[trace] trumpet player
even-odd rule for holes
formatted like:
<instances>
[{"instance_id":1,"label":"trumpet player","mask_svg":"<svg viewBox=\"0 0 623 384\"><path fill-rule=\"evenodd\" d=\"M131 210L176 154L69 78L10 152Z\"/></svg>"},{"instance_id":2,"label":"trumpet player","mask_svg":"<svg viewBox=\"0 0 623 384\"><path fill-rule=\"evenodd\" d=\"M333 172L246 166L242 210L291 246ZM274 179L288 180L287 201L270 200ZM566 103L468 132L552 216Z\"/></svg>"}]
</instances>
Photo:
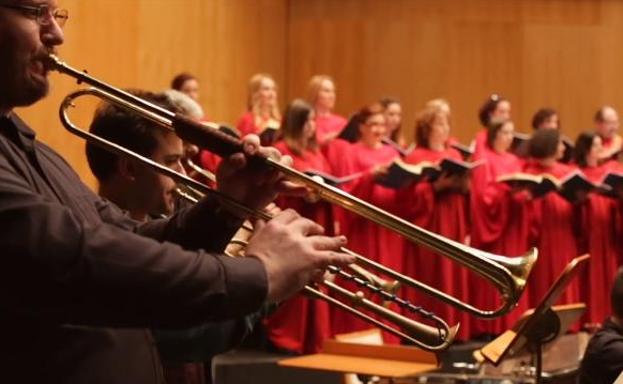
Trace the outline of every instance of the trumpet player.
<instances>
[{"instance_id":1,"label":"trumpet player","mask_svg":"<svg viewBox=\"0 0 623 384\"><path fill-rule=\"evenodd\" d=\"M175 191L178 185L169 177L155 172L139 161L115 155L88 142L86 148L88 163L98 182L100 195L114 203L127 212L129 216L138 221L144 221L165 216L171 216L183 201L176 198ZM188 382L204 381L205 371L210 369L209 364L202 364L217 354L222 353L237 345L251 330L261 313L221 322L212 322L186 330L166 330L158 329L153 331L160 356L163 362L165 379L168 384L180 384ZM182 140L173 133L142 119L123 109L104 102L97 110L90 126L90 132L130 149L143 156L179 172L184 172L181 161L186 152ZM175 112L187 115L187 111L181 106L186 96L182 94L156 93L134 90L133 94Z\"/></svg>"},{"instance_id":2,"label":"trumpet player","mask_svg":"<svg viewBox=\"0 0 623 384\"><path fill-rule=\"evenodd\" d=\"M265 225L259 225L246 250L247 258L232 259L204 250L222 247L243 221L241 215L227 211L210 197L168 219L139 223L122 214L117 207L98 197L85 186L62 157L37 139L36 133L17 116L13 109L34 104L48 94L48 57L64 40L62 27L68 19L68 11L59 8L57 0L0 0L0 192L0 220L3 224L0 240L4 265L0 273L2 359L0 365L4 382L95 383L159 383L163 381L159 360L153 349L149 327L185 327L211 320L221 320L254 312L266 302L275 302L294 294L329 264L343 265L354 260L334 251L346 241L340 237L325 237L320 226L287 210ZM224 160L218 172L220 190L252 208L264 207L280 191L294 191L278 173L248 169L245 156L259 152L286 161L277 152L259 146L257 136L245 138L244 153L237 153Z\"/></svg>"}]
</instances>

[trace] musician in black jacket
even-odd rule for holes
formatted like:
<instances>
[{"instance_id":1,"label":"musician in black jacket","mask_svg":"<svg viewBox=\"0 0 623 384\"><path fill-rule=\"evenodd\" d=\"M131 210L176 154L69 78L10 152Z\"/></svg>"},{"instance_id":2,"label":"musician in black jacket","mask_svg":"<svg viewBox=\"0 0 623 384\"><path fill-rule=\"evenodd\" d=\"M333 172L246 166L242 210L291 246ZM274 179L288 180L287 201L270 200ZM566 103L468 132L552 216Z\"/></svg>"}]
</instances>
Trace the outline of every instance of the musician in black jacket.
<instances>
[{"instance_id":1,"label":"musician in black jacket","mask_svg":"<svg viewBox=\"0 0 623 384\"><path fill-rule=\"evenodd\" d=\"M580 371L580 384L611 384L623 371L623 267L617 271L611 292L611 301L612 315L604 321L601 328L593 336L589 342L582 361Z\"/></svg>"},{"instance_id":2,"label":"musician in black jacket","mask_svg":"<svg viewBox=\"0 0 623 384\"><path fill-rule=\"evenodd\" d=\"M328 263L340 265L353 260L334 251L346 240L321 236L322 228L290 211L285 211L269 223L260 225L246 252L249 257L233 259L204 251L226 244L244 218L227 211L211 198L204 199L191 209L181 211L170 219L139 223L123 215L121 211L89 190L65 161L55 152L35 138L35 133L15 115L13 108L33 104L45 96L48 90L48 54L63 42L62 24L67 20L67 12L58 8L57 0L0 0L0 195L0 245L2 265L0 269L0 333L2 356L0 367L3 383L159 383L163 381L159 360L153 348L149 327L185 327L244 315L255 311L265 303L278 301L296 292L324 269ZM288 188L281 176L269 171L254 171L246 167L246 156L258 152L279 158L279 154L259 146L257 136L245 141L245 153L237 153L225 160L219 173L221 191L254 208L264 207L279 190Z\"/></svg>"}]
</instances>

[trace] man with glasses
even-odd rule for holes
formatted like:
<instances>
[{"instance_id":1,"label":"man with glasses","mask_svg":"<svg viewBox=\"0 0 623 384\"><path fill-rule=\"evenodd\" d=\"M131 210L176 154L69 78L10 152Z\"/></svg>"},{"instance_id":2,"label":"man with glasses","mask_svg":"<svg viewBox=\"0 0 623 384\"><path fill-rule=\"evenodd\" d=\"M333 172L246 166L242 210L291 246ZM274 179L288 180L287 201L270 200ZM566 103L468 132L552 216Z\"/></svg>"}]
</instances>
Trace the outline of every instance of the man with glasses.
<instances>
[{"instance_id":1,"label":"man with glasses","mask_svg":"<svg viewBox=\"0 0 623 384\"><path fill-rule=\"evenodd\" d=\"M207 321L231 318L255 311L265 302L277 302L295 293L331 264L342 265L354 260L336 251L346 240L322 236L322 228L291 211L285 211L267 224L260 223L246 250L247 257L234 259L207 253L203 249L222 250L244 218L223 210L214 199L206 198L189 210L182 211L168 220L156 220L140 225L91 192L59 155L35 139L35 133L14 114L13 108L31 105L45 96L49 88L47 57L64 40L61 27L68 17L67 11L57 9L57 0L0 0L0 224L0 252L2 263L0 270L0 335L2 354L0 365L2 382L12 383L163 383L160 365L147 327L187 327ZM276 173L249 170L244 153L238 153L224 160L218 174L221 191L254 208L264 207L279 190L294 190ZM244 146L247 155L259 152L281 158L277 152L259 146L258 137L248 137Z\"/></svg>"},{"instance_id":2,"label":"man with glasses","mask_svg":"<svg viewBox=\"0 0 623 384\"><path fill-rule=\"evenodd\" d=\"M595 113L594 118L595 133L596 133L602 138L602 152L600 155L601 159L606 160L614 159L615 160L620 157L620 153L623 148L623 138L618 134L619 124L619 117L617 112L612 106L603 106Z\"/></svg>"}]
</instances>

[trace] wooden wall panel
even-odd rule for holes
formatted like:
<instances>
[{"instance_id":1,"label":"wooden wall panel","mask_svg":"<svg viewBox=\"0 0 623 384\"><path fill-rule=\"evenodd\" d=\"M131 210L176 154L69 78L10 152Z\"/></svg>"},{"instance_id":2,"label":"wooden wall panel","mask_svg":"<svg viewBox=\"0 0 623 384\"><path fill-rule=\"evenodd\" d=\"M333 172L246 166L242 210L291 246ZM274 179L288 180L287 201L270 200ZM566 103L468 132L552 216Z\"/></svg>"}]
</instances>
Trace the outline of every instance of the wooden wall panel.
<instances>
[{"instance_id":1,"label":"wooden wall panel","mask_svg":"<svg viewBox=\"0 0 623 384\"><path fill-rule=\"evenodd\" d=\"M290 95L302 95L308 78L317 73L326 73L335 77L338 87L338 112L347 115L364 104L385 95L392 95L402 99L405 112L405 128L410 139L415 113L430 98L445 97L453 107L454 134L464 141L469 141L478 129L477 109L489 94L498 92L512 100L514 119L519 130L528 131L531 117L537 108L547 105L559 109L562 116L565 133L573 137L581 130L590 128L592 115L599 106L606 103L623 108L623 94L619 85L623 80L622 63L623 2L601 0L391 0L317 0L313 1L291 0L289 9L288 90Z\"/></svg>"},{"instance_id":2,"label":"wooden wall panel","mask_svg":"<svg viewBox=\"0 0 623 384\"><path fill-rule=\"evenodd\" d=\"M59 48L61 56L73 66L88 69L90 73L118 86L160 90L168 87L172 77L182 71L189 71L199 77L202 89L202 104L209 117L217 121L234 122L244 112L247 82L251 75L259 71L272 73L280 84L285 84L285 59L286 1L280 0L60 0L61 6L70 9L70 19L65 28L65 44ZM63 96L77 87L70 79L54 74L50 77L53 85L50 97L35 106L20 110L20 114L36 129L40 137L62 153L90 185L96 185L85 160L83 143L63 130L56 116L59 103ZM76 120L88 122L93 110L82 108L76 112Z\"/></svg>"},{"instance_id":3,"label":"wooden wall panel","mask_svg":"<svg viewBox=\"0 0 623 384\"><path fill-rule=\"evenodd\" d=\"M69 62L117 85L159 90L167 87L172 76L181 71L193 72L201 79L202 105L212 120L234 123L245 107L247 81L253 73L270 72L280 85L280 102L304 95L308 79L315 73L326 73L335 77L338 87L338 112L347 115L368 102L385 95L397 96L404 103L406 131L411 130L416 111L429 99L439 97L447 98L453 106L455 135L466 143L479 128L476 117L477 109L486 96L493 92L505 94L513 102L513 116L520 130L527 131L532 113L540 106L551 106L560 110L565 131L570 137L591 126L591 117L597 106L607 103L623 109L623 2L611 0L185 0L60 0L62 5L70 9L71 18L66 27L66 42L60 49L61 56ZM93 184L83 153L83 144L63 131L55 116L59 101L69 91L78 87L68 79L53 74L53 91L44 102L20 112L38 131L43 139L62 152L86 180ZM91 110L82 109L77 113L79 120L88 121Z\"/></svg>"}]
</instances>

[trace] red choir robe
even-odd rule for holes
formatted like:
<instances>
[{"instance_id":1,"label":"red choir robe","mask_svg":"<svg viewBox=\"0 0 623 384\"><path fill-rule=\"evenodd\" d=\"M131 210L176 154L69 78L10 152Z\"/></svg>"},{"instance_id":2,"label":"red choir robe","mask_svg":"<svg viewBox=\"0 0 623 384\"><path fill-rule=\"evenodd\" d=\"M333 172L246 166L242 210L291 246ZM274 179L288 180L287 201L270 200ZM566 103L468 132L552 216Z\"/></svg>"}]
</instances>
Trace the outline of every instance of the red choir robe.
<instances>
[{"instance_id":1,"label":"red choir robe","mask_svg":"<svg viewBox=\"0 0 623 384\"><path fill-rule=\"evenodd\" d=\"M335 165L333 172L338 176L346 176L352 168L351 164L346 164L343 158L344 154L350 150L351 143L345 140L337 138L330 139L336 133L341 132L348 122L344 117L333 114L329 114L321 116L317 115L315 120L316 124L316 135L317 141L321 147L324 154L330 164Z\"/></svg>"},{"instance_id":2,"label":"red choir robe","mask_svg":"<svg viewBox=\"0 0 623 384\"><path fill-rule=\"evenodd\" d=\"M249 134L259 134L261 130L256 126L255 121L255 117L252 112L248 111L241 116L236 125L237 130L240 132L241 138Z\"/></svg>"},{"instance_id":3,"label":"red choir robe","mask_svg":"<svg viewBox=\"0 0 623 384\"><path fill-rule=\"evenodd\" d=\"M535 305L541 301L546 293L568 263L580 254L580 250L578 246L579 218L578 205L571 203L556 192L550 192L544 196L533 200L534 228L537 228L535 243L539 251L539 259L534 268L529 283L529 292L531 296L531 302ZM524 167L524 172L532 174L550 174L560 179L577 169L575 167L557 162L552 166L547 168L532 160L528 160ZM581 302L580 287L581 279L575 278L567 287L557 304L565 304ZM584 286L587 282L582 282Z\"/></svg>"},{"instance_id":4,"label":"red choir robe","mask_svg":"<svg viewBox=\"0 0 623 384\"><path fill-rule=\"evenodd\" d=\"M354 144L342 139L337 138L332 140L322 147L322 151L325 157L331 166L334 175L339 177L348 176L356 172L353 170L357 168L354 163L354 159L348 155L351 151Z\"/></svg>"},{"instance_id":5,"label":"red choir robe","mask_svg":"<svg viewBox=\"0 0 623 384\"><path fill-rule=\"evenodd\" d=\"M621 136L615 133L612 137L608 138L603 138L602 136L602 143L603 149L604 151L608 151L612 150L617 143L621 141ZM614 153L611 159L616 160L620 157L620 153Z\"/></svg>"},{"instance_id":6,"label":"red choir robe","mask_svg":"<svg viewBox=\"0 0 623 384\"><path fill-rule=\"evenodd\" d=\"M316 115L315 121L316 123L316 128L317 142L323 146L328 143L326 142L331 140L331 136L341 131L347 124L347 120L343 117L335 114L330 113L325 115Z\"/></svg>"},{"instance_id":7,"label":"red choir robe","mask_svg":"<svg viewBox=\"0 0 623 384\"><path fill-rule=\"evenodd\" d=\"M487 129L480 129L482 130L478 131L474 140L474 158L480 158L486 150L490 149L489 148L487 144Z\"/></svg>"},{"instance_id":8,"label":"red choir robe","mask_svg":"<svg viewBox=\"0 0 623 384\"><path fill-rule=\"evenodd\" d=\"M222 160L220 156L206 150L201 150L199 154L199 165L204 169L216 175L217 168ZM215 187L215 184L207 181L200 175L193 174L192 172L188 172L192 177L203 182L206 182L210 187Z\"/></svg>"},{"instance_id":9,"label":"red choir robe","mask_svg":"<svg viewBox=\"0 0 623 384\"><path fill-rule=\"evenodd\" d=\"M615 207L614 218L613 217L615 232L615 243L617 258L617 265L623 265L623 200L616 198L614 200ZM617 161L607 163L611 167L610 171L616 173L623 174L623 164Z\"/></svg>"},{"instance_id":10,"label":"red choir robe","mask_svg":"<svg viewBox=\"0 0 623 384\"><path fill-rule=\"evenodd\" d=\"M457 191L445 191L438 193L434 191L431 183L423 181L400 190L401 211L404 218L423 228L458 242L464 243L468 234L467 196ZM444 256L439 255L422 246L418 246L409 241L405 241L403 273L464 301L471 301L467 269L460 267L458 263ZM469 319L468 315L430 296L425 295L414 289L402 289L406 298L443 318L451 325L461 322L458 338L464 340L470 338ZM415 148L404 160L409 163L416 164L426 161L436 163L445 158L462 160L461 154L457 150L450 148L443 151L435 151L424 148Z\"/></svg>"},{"instance_id":11,"label":"red choir robe","mask_svg":"<svg viewBox=\"0 0 623 384\"><path fill-rule=\"evenodd\" d=\"M483 160L484 164L472 170L471 179L471 246L501 256L512 257L524 255L530 249L531 211L529 197L524 193L514 193L508 185L496 182L499 176L521 171L522 161L510 153L499 153L486 146L475 155L475 160ZM475 335L484 333L498 334L511 327L523 312L531 306L525 291L517 306L511 313L493 320L485 320L474 317L470 331ZM500 297L491 284L475 274L470 273L471 301L477 308L492 310L499 307Z\"/></svg>"},{"instance_id":12,"label":"red choir robe","mask_svg":"<svg viewBox=\"0 0 623 384\"><path fill-rule=\"evenodd\" d=\"M600 323L610 315L610 303L609 299L613 281L619 263L616 242L616 225L615 225L617 201L597 193L590 193L587 199L582 205L582 219L581 238L582 247L579 253L588 253L592 256L580 280L586 283L581 285L581 299L587 306L585 320L590 323ZM612 161L596 167L585 167L580 169L593 183L600 183L608 172L618 165ZM590 282L590 290L587 283Z\"/></svg>"},{"instance_id":13,"label":"red choir robe","mask_svg":"<svg viewBox=\"0 0 623 384\"><path fill-rule=\"evenodd\" d=\"M342 210L335 210L339 216L341 232L348 238L348 248L362 255L398 271L402 271L402 260L403 240L401 236L364 218ZM376 149L371 149L358 142L348 146L348 152L344 152L340 158L335 158L335 168L340 170L342 174L350 174L369 171L378 165L387 165L400 155L390 146L385 145ZM397 207L396 190L384 187L376 183L370 173L344 186L345 190L353 195L390 212L396 213ZM332 315L333 331L338 334L373 328L370 324L345 312L335 309ZM384 342L395 343L399 342L398 338L384 332ZM341 282L345 286L357 290L357 286Z\"/></svg>"},{"instance_id":14,"label":"red choir robe","mask_svg":"<svg viewBox=\"0 0 623 384\"><path fill-rule=\"evenodd\" d=\"M279 307L265 322L269 339L278 348L298 353L314 353L319 351L324 341L332 336L330 318L330 308L328 303L321 300L309 298L302 293L283 302ZM320 224L324 227L327 234L331 234L332 223L331 206L324 202L309 203L298 197L282 197L277 200L277 204L283 209L292 208L302 215ZM294 162L293 167L299 171L315 170L331 174L329 165L320 151L306 151L300 155L295 154L283 141L278 143L274 146L283 154L292 156Z\"/></svg>"},{"instance_id":15,"label":"red choir robe","mask_svg":"<svg viewBox=\"0 0 623 384\"><path fill-rule=\"evenodd\" d=\"M263 134L267 126L275 129L279 128L279 122L270 116L266 117L260 117L261 121L259 127L256 123L256 118L250 110L244 114L238 121L236 127L239 131L241 138L249 134L255 134L260 136L261 141L263 146L273 145L277 137L278 131L273 129L267 132L270 134L264 137Z\"/></svg>"}]
</instances>

